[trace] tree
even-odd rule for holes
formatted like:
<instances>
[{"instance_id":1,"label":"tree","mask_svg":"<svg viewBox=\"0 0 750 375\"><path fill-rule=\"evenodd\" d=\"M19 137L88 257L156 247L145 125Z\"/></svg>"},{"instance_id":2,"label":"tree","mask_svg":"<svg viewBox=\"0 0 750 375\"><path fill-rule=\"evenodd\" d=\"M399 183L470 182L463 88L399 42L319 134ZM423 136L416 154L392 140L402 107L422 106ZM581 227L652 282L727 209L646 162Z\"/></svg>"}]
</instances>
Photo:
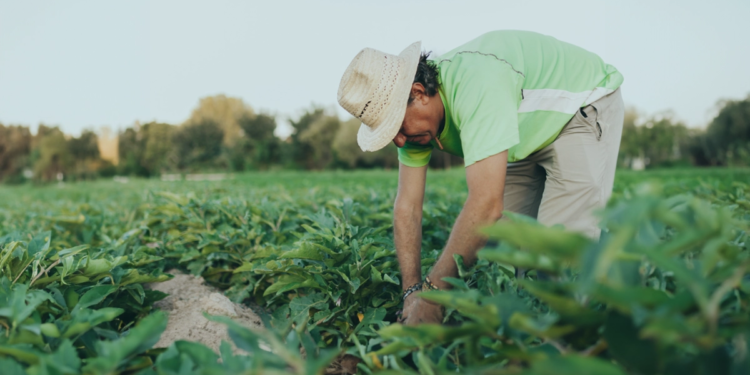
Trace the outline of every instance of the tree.
<instances>
[{"instance_id":1,"label":"tree","mask_svg":"<svg viewBox=\"0 0 750 375\"><path fill-rule=\"evenodd\" d=\"M253 140L253 141L260 142L266 141L274 136L274 132L277 126L275 117L271 115L262 113L257 115L246 115L238 119L238 124L246 137Z\"/></svg>"},{"instance_id":2,"label":"tree","mask_svg":"<svg viewBox=\"0 0 750 375\"><path fill-rule=\"evenodd\" d=\"M630 168L632 168L635 160L644 158L643 141L643 132L641 127L637 126L638 121L641 116L633 106L625 109L623 128L618 159L620 166Z\"/></svg>"},{"instance_id":3,"label":"tree","mask_svg":"<svg viewBox=\"0 0 750 375\"><path fill-rule=\"evenodd\" d=\"M172 137L177 164L180 169L207 167L216 165L217 157L221 154L222 144L224 137L224 132L219 124L210 120L187 124L182 126L176 131Z\"/></svg>"},{"instance_id":4,"label":"tree","mask_svg":"<svg viewBox=\"0 0 750 375\"><path fill-rule=\"evenodd\" d=\"M296 121L290 119L289 121L294 130L290 136L289 148L291 149L290 156L292 160L286 161L287 166L294 165L301 167L308 167L312 157L313 151L310 144L301 139L302 134L315 122L326 115L323 108L318 106L314 106L309 109Z\"/></svg>"},{"instance_id":5,"label":"tree","mask_svg":"<svg viewBox=\"0 0 750 375\"><path fill-rule=\"evenodd\" d=\"M712 164L739 164L746 165L750 164L750 152L748 148L750 144L750 95L743 100L730 100L718 102L720 109L717 115L711 122L707 128L704 143L705 151Z\"/></svg>"},{"instance_id":6,"label":"tree","mask_svg":"<svg viewBox=\"0 0 750 375\"><path fill-rule=\"evenodd\" d=\"M35 160L33 168L36 177L44 181L51 181L56 179L59 174L63 174L70 169L74 159L70 151L68 143L63 132L56 127L51 128L40 126L40 130L37 135L38 139L36 143L36 148L38 152L38 158Z\"/></svg>"},{"instance_id":7,"label":"tree","mask_svg":"<svg viewBox=\"0 0 750 375\"><path fill-rule=\"evenodd\" d=\"M362 123L355 118L353 118L341 124L332 144L332 148L336 158L337 165L349 168L369 168L373 167L392 168L398 167L397 147L392 143L388 145L384 148L375 152L363 152L357 143L357 133Z\"/></svg>"},{"instance_id":8,"label":"tree","mask_svg":"<svg viewBox=\"0 0 750 375\"><path fill-rule=\"evenodd\" d=\"M657 115L647 120L643 125L642 131L644 132L642 138L644 154L649 166L659 166L672 165L684 159L687 154L684 150L686 149L689 139L689 133L687 127L682 123L673 119L669 113L665 115Z\"/></svg>"},{"instance_id":9,"label":"tree","mask_svg":"<svg viewBox=\"0 0 750 375\"><path fill-rule=\"evenodd\" d=\"M642 119L640 114L633 108L628 108L625 112L622 135L619 152L619 162L622 167L634 167L635 160L641 160L647 167L666 166L689 162L690 150L693 134L684 124L674 119L672 114L668 112Z\"/></svg>"},{"instance_id":10,"label":"tree","mask_svg":"<svg viewBox=\"0 0 750 375\"><path fill-rule=\"evenodd\" d=\"M96 159L100 157L100 151L99 153L97 134L90 130L84 130L80 136L76 138L71 138L69 141L71 155L77 160Z\"/></svg>"},{"instance_id":11,"label":"tree","mask_svg":"<svg viewBox=\"0 0 750 375\"><path fill-rule=\"evenodd\" d=\"M137 124L133 128L128 128L118 136L119 163L118 168L120 174L132 174L146 177L158 175L166 170L176 168L178 163L174 152L173 136L177 130L176 126L164 123L151 122L143 125Z\"/></svg>"},{"instance_id":12,"label":"tree","mask_svg":"<svg viewBox=\"0 0 750 375\"><path fill-rule=\"evenodd\" d=\"M356 140L358 130L361 124L362 123L355 118L351 119L341 124L337 133L333 140L332 147L338 165L348 168L356 168L363 153L359 147Z\"/></svg>"},{"instance_id":13,"label":"tree","mask_svg":"<svg viewBox=\"0 0 750 375\"><path fill-rule=\"evenodd\" d=\"M28 127L22 126L4 126L0 123L0 181L21 181L23 169L29 165L29 161L31 149L32 137L31 133Z\"/></svg>"},{"instance_id":14,"label":"tree","mask_svg":"<svg viewBox=\"0 0 750 375\"><path fill-rule=\"evenodd\" d=\"M76 138L70 138L68 141L68 147L71 157L71 169L67 172L78 178L93 178L101 165L101 161L97 134L90 130L84 130L80 136Z\"/></svg>"},{"instance_id":15,"label":"tree","mask_svg":"<svg viewBox=\"0 0 750 375\"><path fill-rule=\"evenodd\" d=\"M325 115L319 117L301 132L298 139L300 144L308 151L307 158L303 164L306 169L322 169L328 167L333 160L332 146L334 138L340 127L340 121L337 116Z\"/></svg>"},{"instance_id":16,"label":"tree","mask_svg":"<svg viewBox=\"0 0 750 375\"><path fill-rule=\"evenodd\" d=\"M125 129L126 130L118 135L118 157L119 161L118 168L118 173L128 175L148 176L148 171L141 166L141 161L145 146L141 140L138 131L141 125L137 124L134 127Z\"/></svg>"},{"instance_id":17,"label":"tree","mask_svg":"<svg viewBox=\"0 0 750 375\"><path fill-rule=\"evenodd\" d=\"M170 124L153 122L143 125L141 128L143 148L140 162L140 166L151 176L159 175L162 172L177 164L176 160L171 160L173 147L172 138L175 131L176 127Z\"/></svg>"},{"instance_id":18,"label":"tree","mask_svg":"<svg viewBox=\"0 0 750 375\"><path fill-rule=\"evenodd\" d=\"M250 117L254 117L254 113L251 107L246 104L240 98L228 97L221 94L217 95L201 98L198 105L192 112L191 117L182 125L193 125L209 121L217 124L223 133L223 137L222 141L225 146L232 146L242 136L242 129L238 122L241 118Z\"/></svg>"},{"instance_id":19,"label":"tree","mask_svg":"<svg viewBox=\"0 0 750 375\"><path fill-rule=\"evenodd\" d=\"M252 116L244 116L237 121L243 131L244 137L236 141L235 145L227 150L229 162L233 170L242 170L250 168L266 168L275 163L279 162L280 156L280 140L273 135L276 128L276 118L269 114L260 114Z\"/></svg>"}]
</instances>

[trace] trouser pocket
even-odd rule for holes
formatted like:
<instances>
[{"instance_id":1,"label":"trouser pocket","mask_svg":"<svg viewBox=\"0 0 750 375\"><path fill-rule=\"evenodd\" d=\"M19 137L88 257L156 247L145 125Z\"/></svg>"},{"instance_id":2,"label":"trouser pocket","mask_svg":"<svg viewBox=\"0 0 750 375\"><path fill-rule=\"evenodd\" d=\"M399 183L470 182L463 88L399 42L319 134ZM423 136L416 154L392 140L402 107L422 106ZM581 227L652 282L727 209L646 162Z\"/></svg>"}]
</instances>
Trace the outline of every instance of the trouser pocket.
<instances>
[{"instance_id":1,"label":"trouser pocket","mask_svg":"<svg viewBox=\"0 0 750 375\"><path fill-rule=\"evenodd\" d=\"M580 114L583 118L583 121L589 125L594 133L598 141L601 140L602 134L603 133L601 125L599 122L599 116L598 109L593 105L588 105L579 109Z\"/></svg>"}]
</instances>

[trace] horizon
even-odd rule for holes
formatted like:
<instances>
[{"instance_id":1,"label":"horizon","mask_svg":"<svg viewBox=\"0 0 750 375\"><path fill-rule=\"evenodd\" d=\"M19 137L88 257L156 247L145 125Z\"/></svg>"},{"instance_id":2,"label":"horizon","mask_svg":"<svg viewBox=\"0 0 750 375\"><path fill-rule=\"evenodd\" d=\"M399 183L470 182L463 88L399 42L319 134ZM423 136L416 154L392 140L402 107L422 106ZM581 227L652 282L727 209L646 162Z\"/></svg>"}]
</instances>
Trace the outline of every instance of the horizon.
<instances>
[{"instance_id":1,"label":"horizon","mask_svg":"<svg viewBox=\"0 0 750 375\"><path fill-rule=\"evenodd\" d=\"M358 51L369 46L395 55L412 42L422 39L424 49L439 55L487 31L498 29L524 29L550 35L592 51L624 73L623 95L626 103L647 116L668 112L691 128L706 127L721 100L742 100L750 94L750 75L742 64L750 59L750 49L735 47L745 45L743 37L750 34L750 25L742 20L750 11L750 3L727 0L718 5L694 2L669 3L577 1L567 5L549 1L519 4L471 1L447 12L450 2L383 2L376 7L339 1L275 3L175 2L148 3L142 0L125 4L79 1L72 3L0 3L0 124L29 126L35 133L38 125L59 126L66 134L77 136L86 128L98 132L105 126L117 132L135 124L155 121L179 125L187 119L200 98L220 94L240 98L256 112L270 112L278 117L277 135L289 135L288 118L295 118L316 103L332 110L344 120L350 116L337 105L335 97L341 74ZM413 14L423 14L437 25L451 25L428 30L413 18Z\"/></svg>"}]
</instances>

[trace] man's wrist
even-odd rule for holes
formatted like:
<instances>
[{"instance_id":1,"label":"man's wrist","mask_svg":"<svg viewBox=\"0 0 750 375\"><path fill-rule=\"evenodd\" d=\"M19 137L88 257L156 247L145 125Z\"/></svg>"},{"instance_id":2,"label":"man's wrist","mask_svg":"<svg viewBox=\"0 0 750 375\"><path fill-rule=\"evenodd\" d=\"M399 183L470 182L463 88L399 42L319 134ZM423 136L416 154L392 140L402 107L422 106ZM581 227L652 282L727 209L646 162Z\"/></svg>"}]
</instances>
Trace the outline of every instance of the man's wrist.
<instances>
[{"instance_id":1,"label":"man's wrist","mask_svg":"<svg viewBox=\"0 0 750 375\"><path fill-rule=\"evenodd\" d=\"M437 289L442 290L450 289L451 285L441 279L446 276L444 275L438 275L434 272L431 272L428 277L432 285L436 287Z\"/></svg>"},{"instance_id":2,"label":"man's wrist","mask_svg":"<svg viewBox=\"0 0 750 375\"><path fill-rule=\"evenodd\" d=\"M422 283L421 274L419 273L415 273L409 272L406 274L402 274L402 292L407 290L410 287L418 283Z\"/></svg>"},{"instance_id":3,"label":"man's wrist","mask_svg":"<svg viewBox=\"0 0 750 375\"><path fill-rule=\"evenodd\" d=\"M439 290L442 289L437 286L437 285L433 283L431 278L430 277L428 275L422 283L422 290L425 291L435 290Z\"/></svg>"},{"instance_id":4,"label":"man's wrist","mask_svg":"<svg viewBox=\"0 0 750 375\"><path fill-rule=\"evenodd\" d=\"M421 284L423 282L421 281L414 281L416 282L408 283L403 283L402 288L402 292L404 292L410 288L411 287L417 284Z\"/></svg>"},{"instance_id":5,"label":"man's wrist","mask_svg":"<svg viewBox=\"0 0 750 375\"><path fill-rule=\"evenodd\" d=\"M410 286L403 291L402 296L402 300L407 300L405 299L414 293L420 291L423 287L423 283L419 282Z\"/></svg>"}]
</instances>

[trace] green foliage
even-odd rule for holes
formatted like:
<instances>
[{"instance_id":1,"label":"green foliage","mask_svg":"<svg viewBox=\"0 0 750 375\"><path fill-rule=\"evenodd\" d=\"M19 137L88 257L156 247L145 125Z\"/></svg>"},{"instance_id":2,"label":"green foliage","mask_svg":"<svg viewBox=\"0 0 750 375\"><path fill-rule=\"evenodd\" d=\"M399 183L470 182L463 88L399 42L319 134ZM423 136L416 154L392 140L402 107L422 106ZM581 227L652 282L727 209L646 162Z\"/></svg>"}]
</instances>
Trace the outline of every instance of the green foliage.
<instances>
[{"instance_id":1,"label":"green foliage","mask_svg":"<svg viewBox=\"0 0 750 375\"><path fill-rule=\"evenodd\" d=\"M321 169L329 165L333 160L333 153L331 145L337 132L339 131L340 121L337 116L327 115L319 117L300 133L298 139L303 146L309 153L306 157L305 165L307 169Z\"/></svg>"},{"instance_id":2,"label":"green foliage","mask_svg":"<svg viewBox=\"0 0 750 375\"><path fill-rule=\"evenodd\" d=\"M400 279L390 227L397 172L251 174L232 181L173 184L158 181L136 182L131 190L108 182L79 184L74 188L13 189L0 186L0 194L10 197L0 208L0 362L9 373L199 373L208 374L271 373L320 374L345 355L357 359L360 373L390 371L394 373L601 374L734 374L747 373L750 305L746 232L750 209L746 196L750 174L743 170L685 171L655 174L619 173L613 201L602 217L608 230L599 244L559 228L547 228L524 216L508 214L511 220L485 229L499 244L483 250L476 265L469 267L458 259L460 276L449 280L455 290L423 293L423 297L446 306L446 324L408 327L395 323L400 304ZM166 322L151 306L164 295L144 288L144 284L169 278L164 272L174 267L199 275L237 302L252 302L267 329L254 332L223 317L209 318L226 324L237 353L225 342L217 354L198 343L179 341L167 348L152 348ZM423 271L432 267L467 194L461 170L429 173L423 224ZM639 183L648 176L662 180L661 188ZM525 276L516 278L515 268L529 269Z\"/></svg>"},{"instance_id":3,"label":"green foliage","mask_svg":"<svg viewBox=\"0 0 750 375\"><path fill-rule=\"evenodd\" d=\"M265 169L277 163L281 158L281 140L274 136L274 132L276 128L276 120L274 116L262 113L257 115L241 117L238 121L239 126L243 129L244 137L235 141L235 145L228 150L228 159L232 170Z\"/></svg>"},{"instance_id":4,"label":"green foliage","mask_svg":"<svg viewBox=\"0 0 750 375\"><path fill-rule=\"evenodd\" d=\"M90 130L84 130L80 137L70 139L68 143L70 148L70 151L73 157L78 160L95 159L99 158L100 155L97 143L97 134Z\"/></svg>"},{"instance_id":5,"label":"green foliage","mask_svg":"<svg viewBox=\"0 0 750 375\"><path fill-rule=\"evenodd\" d=\"M29 156L31 149L32 136L28 128L21 126L5 126L0 123L0 181L4 182L9 181L18 181L22 179L22 172L24 168L29 166L30 161Z\"/></svg>"},{"instance_id":6,"label":"green foliage","mask_svg":"<svg viewBox=\"0 0 750 375\"><path fill-rule=\"evenodd\" d=\"M357 133L362 125L359 120L352 118L351 120L342 122L333 140L332 147L337 165L349 168L375 167L394 168L398 168L397 148L393 143L378 151L372 152L363 152L357 143Z\"/></svg>"},{"instance_id":7,"label":"green foliage","mask_svg":"<svg viewBox=\"0 0 750 375\"><path fill-rule=\"evenodd\" d=\"M151 122L144 125L140 128L141 136L141 141L143 146L142 153L140 160L140 165L146 172L150 176L158 175L165 170L171 169L175 163L174 147L172 142L172 138L176 130L176 127L168 124Z\"/></svg>"},{"instance_id":8,"label":"green foliage","mask_svg":"<svg viewBox=\"0 0 750 375\"><path fill-rule=\"evenodd\" d=\"M643 119L634 109L630 108L625 113L619 156L618 160L621 166L630 168L634 167L640 162L649 168L671 166L682 164L689 165L694 152L692 148L697 132L688 128L682 123L674 119L670 113L656 115Z\"/></svg>"},{"instance_id":9,"label":"green foliage","mask_svg":"<svg viewBox=\"0 0 750 375\"><path fill-rule=\"evenodd\" d=\"M240 119L255 116L253 109L240 98L234 97L228 97L222 94L200 98L198 105L193 110L190 116L183 126L188 126L208 122L216 124L221 130L223 135L222 145L231 148L237 140L241 138L243 130L239 123Z\"/></svg>"},{"instance_id":10,"label":"green foliage","mask_svg":"<svg viewBox=\"0 0 750 375\"><path fill-rule=\"evenodd\" d=\"M76 138L72 138L68 140L68 146L73 162L72 168L67 172L72 175L77 179L91 179L96 177L96 173L99 168L97 164L101 161L97 134L90 130L84 130L80 136Z\"/></svg>"},{"instance_id":11,"label":"green foliage","mask_svg":"<svg viewBox=\"0 0 750 375\"><path fill-rule=\"evenodd\" d=\"M142 353L155 343L167 322L163 315L148 315L154 302L164 297L162 293L144 290L142 283L163 281L170 277L155 270L160 258L146 255L143 249L128 247L133 242L125 236L109 245L93 248L88 245L81 245L65 248L62 241L54 241L50 230L28 238L15 232L0 237L0 327L0 355L26 365L28 373L72 373L103 374L129 370L150 365L152 359ZM148 257L153 265L143 264L144 257Z\"/></svg>"},{"instance_id":12,"label":"green foliage","mask_svg":"<svg viewBox=\"0 0 750 375\"><path fill-rule=\"evenodd\" d=\"M686 195L663 197L654 187L644 186L636 196L613 206L605 212L603 224L609 229L598 244L556 228L546 228L518 215L510 215L511 222L501 222L484 230L489 237L500 241L500 245L480 251L478 265L458 285L477 285L478 291L458 287L455 291L422 293L422 297L443 305L459 315L449 318L456 326L403 327L394 324L378 332L390 343L376 353L385 356L401 356L415 350L428 356L430 360L425 366L436 372L487 366L509 373L584 373L739 374L749 365L746 342L750 327L750 276L750 257L746 247L748 207L743 206L745 185L740 185L733 196L713 196L711 201L724 207L717 210L711 203ZM507 269L519 268L536 270L527 278L516 279ZM596 357L600 361L594 363L586 357Z\"/></svg>"},{"instance_id":13,"label":"green foliage","mask_svg":"<svg viewBox=\"0 0 750 375\"><path fill-rule=\"evenodd\" d=\"M703 140L700 145L700 150L708 163L722 165L750 165L750 153L747 148L750 143L750 96L742 100L731 100L720 103L721 107L717 115L708 126Z\"/></svg>"},{"instance_id":14,"label":"green foliage","mask_svg":"<svg viewBox=\"0 0 750 375\"><path fill-rule=\"evenodd\" d=\"M691 164L701 166L721 165L740 166L747 166L750 162L749 144L750 140L750 97L740 100L727 100L717 103L718 112L705 129L688 129L668 113L644 118L633 109L628 109L625 114L619 161L621 166L631 167L642 161L648 167L660 167Z\"/></svg>"},{"instance_id":15,"label":"green foliage","mask_svg":"<svg viewBox=\"0 0 750 375\"><path fill-rule=\"evenodd\" d=\"M263 113L252 116L244 116L239 119L238 123L245 135L250 139L256 142L262 142L267 141L273 137L276 126L276 119L271 115Z\"/></svg>"},{"instance_id":16,"label":"green foliage","mask_svg":"<svg viewBox=\"0 0 750 375\"><path fill-rule=\"evenodd\" d=\"M298 118L288 120L293 129L289 138L283 139L274 136L277 124L275 115L256 112L239 98L216 95L202 98L184 124L174 125L153 122L142 125L137 123L119 133L117 139L117 160L106 152L113 147L105 133L100 145L96 133L86 130L78 137L65 136L58 128L40 124L37 134L32 136L27 126L0 126L0 182L21 183L26 181L25 173L33 171L34 181L54 181L61 177L66 181L112 176L116 174L149 177L171 172L231 170L305 169L310 170L372 168L398 168L396 146L391 144L376 152L362 152L357 144L356 135L361 123L356 119L350 118L343 121L323 107L314 105L304 110ZM750 161L749 135L750 119L750 97L742 100L728 100L717 103L717 114L705 129L687 127L668 112L645 117L634 109L628 109L625 114L618 166L626 168L649 168L697 166L747 166ZM446 169L463 165L463 159L435 149L429 162L431 169ZM99 154L99 146L104 151L106 161Z\"/></svg>"},{"instance_id":17,"label":"green foliage","mask_svg":"<svg viewBox=\"0 0 750 375\"><path fill-rule=\"evenodd\" d=\"M118 172L127 175L133 175L148 176L149 174L148 170L141 165L141 161L143 153L144 145L142 141L143 135L139 136L138 131L134 128L127 128L118 135L118 157L119 159Z\"/></svg>"},{"instance_id":18,"label":"green foliage","mask_svg":"<svg viewBox=\"0 0 750 375\"><path fill-rule=\"evenodd\" d=\"M172 137L177 161L177 165L179 169L210 167L221 153L221 147L224 136L224 132L217 122L210 120L203 120L203 121L187 124L179 128Z\"/></svg>"},{"instance_id":19,"label":"green foliage","mask_svg":"<svg viewBox=\"0 0 750 375\"><path fill-rule=\"evenodd\" d=\"M69 168L73 160L64 134L56 127L44 132L40 131L38 143L38 148L39 152L38 157L34 164L34 172L37 178L47 181L54 180L58 173L62 173Z\"/></svg>"},{"instance_id":20,"label":"green foliage","mask_svg":"<svg viewBox=\"0 0 750 375\"><path fill-rule=\"evenodd\" d=\"M37 180L46 181L52 181L62 178L69 180L90 179L95 178L100 171L108 166L100 157L97 134L90 130L84 130L79 137L66 137L59 128L40 125L37 134L33 139L31 152L28 160L33 166L34 174ZM24 161L23 155L16 155L19 161Z\"/></svg>"},{"instance_id":21,"label":"green foliage","mask_svg":"<svg viewBox=\"0 0 750 375\"><path fill-rule=\"evenodd\" d=\"M289 155L291 159L284 162L288 166L296 166L313 168L307 164L313 162L310 158L314 151L313 146L309 142L305 142L302 137L314 123L326 117L324 109L318 106L313 106L302 114L297 121L290 119L290 124L294 130L288 139L291 141Z\"/></svg>"}]
</instances>

